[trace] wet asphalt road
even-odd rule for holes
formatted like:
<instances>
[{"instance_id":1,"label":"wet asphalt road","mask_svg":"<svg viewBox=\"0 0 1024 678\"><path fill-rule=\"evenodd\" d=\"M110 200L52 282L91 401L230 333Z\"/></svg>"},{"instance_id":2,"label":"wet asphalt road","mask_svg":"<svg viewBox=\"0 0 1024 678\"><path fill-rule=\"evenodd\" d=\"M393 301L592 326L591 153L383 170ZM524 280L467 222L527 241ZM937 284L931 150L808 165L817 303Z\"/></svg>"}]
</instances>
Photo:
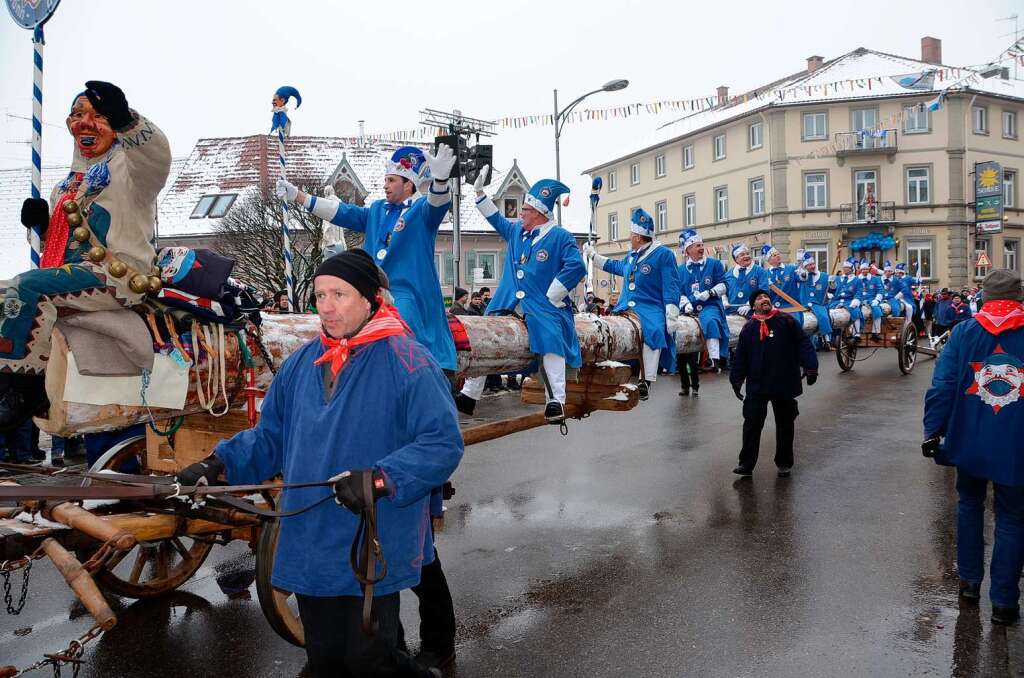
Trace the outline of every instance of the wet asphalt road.
<instances>
[{"instance_id":1,"label":"wet asphalt road","mask_svg":"<svg viewBox=\"0 0 1024 678\"><path fill-rule=\"evenodd\" d=\"M848 374L840 374L831 355L822 354L823 377L800 400L794 477L777 480L772 462L774 430L769 422L762 440L762 459L752 480L732 476L740 437L739 407L724 377L706 377L699 399L681 399L675 378L661 377L651 401L629 413L600 413L572 425L567 439L550 426L470 448L454 479L458 488L438 543L460 620L457 676L1001 676L1024 675L1024 629L992 626L986 600L979 608L958 610L954 556L955 495L951 473L923 459L919 452L921 403L934 363L925 360L909 378L899 374L894 353L881 351ZM119 626L91 645L81 676L297 676L303 671L304 653L279 639L261 617L254 590L230 600L215 583L218 573L253 567L243 544L216 549L198 576L169 598L115 602ZM91 623L50 566L37 567L27 608L20 617L0 616L0 663L27 664L86 630ZM409 595L402 614L415 648L415 603ZM483 401L486 410L508 404L510 395Z\"/></svg>"}]
</instances>

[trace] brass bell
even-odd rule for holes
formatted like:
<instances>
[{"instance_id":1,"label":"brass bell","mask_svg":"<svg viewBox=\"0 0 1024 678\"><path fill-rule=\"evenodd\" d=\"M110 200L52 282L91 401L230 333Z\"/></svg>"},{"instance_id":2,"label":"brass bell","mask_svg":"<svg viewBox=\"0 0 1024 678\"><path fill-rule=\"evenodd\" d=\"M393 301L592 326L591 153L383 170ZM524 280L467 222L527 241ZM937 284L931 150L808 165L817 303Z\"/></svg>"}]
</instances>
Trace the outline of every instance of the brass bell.
<instances>
[{"instance_id":1,"label":"brass bell","mask_svg":"<svg viewBox=\"0 0 1024 678\"><path fill-rule=\"evenodd\" d=\"M157 276L148 276L148 293L155 295L160 291L162 287L162 283L161 279Z\"/></svg>"},{"instance_id":2,"label":"brass bell","mask_svg":"<svg viewBox=\"0 0 1024 678\"><path fill-rule=\"evenodd\" d=\"M129 287L131 291L137 294L141 294L147 292L149 287L149 281L147 277L141 274L134 274L129 281Z\"/></svg>"},{"instance_id":3,"label":"brass bell","mask_svg":"<svg viewBox=\"0 0 1024 678\"><path fill-rule=\"evenodd\" d=\"M87 242L90 237L90 232L88 228L83 226L79 226L73 230L72 234L74 239L79 242Z\"/></svg>"},{"instance_id":4,"label":"brass bell","mask_svg":"<svg viewBox=\"0 0 1024 678\"><path fill-rule=\"evenodd\" d=\"M67 215L67 220L69 224L73 227L77 227L82 225L83 219L82 214L78 212L74 212Z\"/></svg>"},{"instance_id":5,"label":"brass bell","mask_svg":"<svg viewBox=\"0 0 1024 678\"><path fill-rule=\"evenodd\" d=\"M67 200L62 205L64 212L69 215L79 212L79 207L78 203L74 200Z\"/></svg>"},{"instance_id":6,"label":"brass bell","mask_svg":"<svg viewBox=\"0 0 1024 678\"><path fill-rule=\"evenodd\" d=\"M123 262L119 260L113 260L108 266L108 273L115 278L122 278L127 272L127 265Z\"/></svg>"},{"instance_id":7,"label":"brass bell","mask_svg":"<svg viewBox=\"0 0 1024 678\"><path fill-rule=\"evenodd\" d=\"M87 254L88 259L94 263L101 263L105 259L107 252L104 247L97 245L90 249Z\"/></svg>"}]
</instances>

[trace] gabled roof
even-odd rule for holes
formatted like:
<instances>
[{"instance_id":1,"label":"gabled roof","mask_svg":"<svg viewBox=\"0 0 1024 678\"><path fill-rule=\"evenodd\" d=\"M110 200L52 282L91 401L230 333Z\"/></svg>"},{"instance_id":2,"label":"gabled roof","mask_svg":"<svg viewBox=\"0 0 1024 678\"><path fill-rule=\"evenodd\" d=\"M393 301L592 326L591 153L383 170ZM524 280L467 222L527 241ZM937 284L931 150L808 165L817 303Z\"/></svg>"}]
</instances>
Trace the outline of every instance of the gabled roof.
<instances>
[{"instance_id":1,"label":"gabled roof","mask_svg":"<svg viewBox=\"0 0 1024 678\"><path fill-rule=\"evenodd\" d=\"M634 140L611 155L612 159L582 171L588 174L672 142L678 141L766 109L810 104L901 97L933 97L952 82L971 73L969 69L935 65L922 61L871 50L862 47L824 63L813 72L804 70L729 99L725 104L663 124L639 141ZM971 83L966 90L989 95L1024 100L1024 81L994 77ZM912 90L898 84L892 77L937 69L942 71Z\"/></svg>"},{"instance_id":2,"label":"gabled roof","mask_svg":"<svg viewBox=\"0 0 1024 678\"><path fill-rule=\"evenodd\" d=\"M338 165L327 179L326 184L332 186L339 181L346 180L352 183L360 195L364 197L368 196L370 192L363 184L357 172L348 158L347 153L343 153L342 158Z\"/></svg>"},{"instance_id":3,"label":"gabled roof","mask_svg":"<svg viewBox=\"0 0 1024 678\"><path fill-rule=\"evenodd\" d=\"M514 159L513 165L505 174L505 178L493 192L493 197L499 197L505 194L511 186L518 185L525 193L530 190L531 184L526 179L518 165L517 159ZM494 182L494 176L492 176L492 185Z\"/></svg>"}]
</instances>

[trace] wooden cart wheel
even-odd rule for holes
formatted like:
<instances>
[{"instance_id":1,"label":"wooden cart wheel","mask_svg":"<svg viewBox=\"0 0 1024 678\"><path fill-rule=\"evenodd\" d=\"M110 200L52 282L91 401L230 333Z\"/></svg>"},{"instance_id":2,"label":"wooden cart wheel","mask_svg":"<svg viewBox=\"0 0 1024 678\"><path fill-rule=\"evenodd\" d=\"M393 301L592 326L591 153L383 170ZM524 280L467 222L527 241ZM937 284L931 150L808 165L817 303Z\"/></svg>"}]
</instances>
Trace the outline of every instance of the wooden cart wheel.
<instances>
[{"instance_id":1,"label":"wooden cart wheel","mask_svg":"<svg viewBox=\"0 0 1024 678\"><path fill-rule=\"evenodd\" d=\"M857 351L857 345L851 341L852 335L852 330L848 325L837 337L836 356L839 367L844 373L852 370L856 359Z\"/></svg>"},{"instance_id":2,"label":"wooden cart wheel","mask_svg":"<svg viewBox=\"0 0 1024 678\"><path fill-rule=\"evenodd\" d=\"M916 361L918 342L916 328L913 323L905 322L900 334L899 343L897 347L899 369L904 374L910 374L914 367Z\"/></svg>"},{"instance_id":3,"label":"wooden cart wheel","mask_svg":"<svg viewBox=\"0 0 1024 678\"><path fill-rule=\"evenodd\" d=\"M256 555L256 582L257 592L263 614L274 631L289 643L299 647L304 647L304 631L294 594L274 587L271 581L280 527L280 519L263 520Z\"/></svg>"},{"instance_id":4,"label":"wooden cart wheel","mask_svg":"<svg viewBox=\"0 0 1024 678\"><path fill-rule=\"evenodd\" d=\"M157 596L172 591L190 579L202 565L212 548L212 543L196 540L184 535L151 542L141 542L133 549L113 557L104 568L95 573L94 580L105 590L118 595L131 598L145 598ZM126 440L112 447L93 464L89 471L120 470L125 462L136 458L141 467L146 448L145 436L138 436ZM83 486L91 483L88 478L83 481ZM86 559L92 554L83 554Z\"/></svg>"}]
</instances>

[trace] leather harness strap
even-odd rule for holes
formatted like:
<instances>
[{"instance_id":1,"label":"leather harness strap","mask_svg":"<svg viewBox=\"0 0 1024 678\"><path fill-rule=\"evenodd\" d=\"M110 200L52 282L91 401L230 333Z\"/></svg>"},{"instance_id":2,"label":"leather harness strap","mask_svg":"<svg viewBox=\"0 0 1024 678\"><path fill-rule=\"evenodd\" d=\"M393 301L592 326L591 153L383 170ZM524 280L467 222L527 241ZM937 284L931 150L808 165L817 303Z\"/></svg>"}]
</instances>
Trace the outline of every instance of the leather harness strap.
<instances>
[{"instance_id":1,"label":"leather harness strap","mask_svg":"<svg viewBox=\"0 0 1024 678\"><path fill-rule=\"evenodd\" d=\"M376 506L374 495L372 473L364 473L363 478L363 495L368 500L365 507L360 514L360 519L350 552L350 565L363 590L362 629L365 634L372 637L377 633L380 624L373 618L372 607L374 586L387 576L387 563L383 555L378 536ZM377 575L377 562L379 558L381 572Z\"/></svg>"}]
</instances>

